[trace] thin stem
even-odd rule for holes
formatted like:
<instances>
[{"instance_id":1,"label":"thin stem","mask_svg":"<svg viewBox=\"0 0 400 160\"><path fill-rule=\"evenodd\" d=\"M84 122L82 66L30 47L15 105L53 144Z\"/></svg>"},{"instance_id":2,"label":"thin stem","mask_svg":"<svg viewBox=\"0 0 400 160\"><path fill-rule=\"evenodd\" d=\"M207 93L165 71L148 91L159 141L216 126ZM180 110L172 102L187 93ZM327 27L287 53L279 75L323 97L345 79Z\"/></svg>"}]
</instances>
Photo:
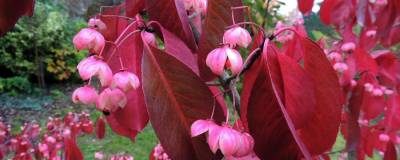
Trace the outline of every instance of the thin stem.
<instances>
[{"instance_id":1,"label":"thin stem","mask_svg":"<svg viewBox=\"0 0 400 160\"><path fill-rule=\"evenodd\" d=\"M123 70L121 71L125 70L125 68L123 64L122 57L121 59L121 54L119 54L119 60L121 69L119 70Z\"/></svg>"},{"instance_id":2,"label":"thin stem","mask_svg":"<svg viewBox=\"0 0 400 160\"><path fill-rule=\"evenodd\" d=\"M270 4L271 0L268 0L264 3L266 3L266 7L264 16L265 18L265 19L262 24L263 27L265 27L265 23L266 25L268 18L267 20L269 12L268 11Z\"/></svg>"},{"instance_id":3,"label":"thin stem","mask_svg":"<svg viewBox=\"0 0 400 160\"><path fill-rule=\"evenodd\" d=\"M130 33L123 39L119 42L118 43L114 48L113 52L111 54L108 58L107 63L109 62L116 52L126 39L135 34L139 32L140 32L140 30L136 30Z\"/></svg>"},{"instance_id":4,"label":"thin stem","mask_svg":"<svg viewBox=\"0 0 400 160\"><path fill-rule=\"evenodd\" d=\"M213 106L212 113L210 117L211 121L212 120L214 115L216 103L216 97L214 97L213 100Z\"/></svg>"},{"instance_id":5,"label":"thin stem","mask_svg":"<svg viewBox=\"0 0 400 160\"><path fill-rule=\"evenodd\" d=\"M135 27L135 24L137 24L137 21L133 21L135 22L130 23L123 31L120 35L115 41L117 43L119 43L121 37L127 32L128 32L128 31L131 27Z\"/></svg>"},{"instance_id":6,"label":"thin stem","mask_svg":"<svg viewBox=\"0 0 400 160\"><path fill-rule=\"evenodd\" d=\"M257 27L259 32L262 32L264 36L266 32L265 31L261 26L253 22L239 22L241 23L234 24L230 26L226 27L227 29L238 26L238 25L242 25L249 24Z\"/></svg>"},{"instance_id":7,"label":"thin stem","mask_svg":"<svg viewBox=\"0 0 400 160\"><path fill-rule=\"evenodd\" d=\"M280 34L285 31L291 31L295 33L296 35L300 35L296 30L291 27L287 27L283 28L279 30L271 36L275 37L278 36Z\"/></svg>"},{"instance_id":8,"label":"thin stem","mask_svg":"<svg viewBox=\"0 0 400 160\"><path fill-rule=\"evenodd\" d=\"M125 16L117 15L100 15L100 17L109 17L118 18L125 19L133 21L136 21L134 20L136 19Z\"/></svg>"},{"instance_id":9,"label":"thin stem","mask_svg":"<svg viewBox=\"0 0 400 160\"><path fill-rule=\"evenodd\" d=\"M251 15L251 11L249 6L240 6L236 7L231 7L233 20L234 23L232 24L235 24L234 17L234 10L241 9L245 9L247 12L248 21L253 22ZM256 28L255 30L254 26L251 26L252 31L255 35Z\"/></svg>"}]
</instances>

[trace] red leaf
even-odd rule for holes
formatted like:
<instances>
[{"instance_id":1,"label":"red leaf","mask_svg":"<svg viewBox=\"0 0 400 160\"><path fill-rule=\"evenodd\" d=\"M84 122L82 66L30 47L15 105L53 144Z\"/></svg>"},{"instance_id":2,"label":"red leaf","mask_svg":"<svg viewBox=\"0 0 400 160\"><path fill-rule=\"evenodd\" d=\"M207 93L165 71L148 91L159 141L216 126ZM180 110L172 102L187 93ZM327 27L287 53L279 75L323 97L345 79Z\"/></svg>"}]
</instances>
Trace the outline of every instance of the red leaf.
<instances>
[{"instance_id":1,"label":"red leaf","mask_svg":"<svg viewBox=\"0 0 400 160\"><path fill-rule=\"evenodd\" d=\"M303 14L307 14L311 11L313 6L314 0L297 0L298 5L299 9Z\"/></svg>"},{"instance_id":2,"label":"red leaf","mask_svg":"<svg viewBox=\"0 0 400 160\"><path fill-rule=\"evenodd\" d=\"M257 60L244 76L243 88L241 96L241 113L243 122L247 124L250 134L255 138L255 153L262 159L299 159L300 154L294 138L296 138L303 150L306 150L299 139L296 133L292 123L285 108L282 103L283 87L278 60L275 54L267 49L268 44L264 44L263 58ZM305 154L306 158L310 158L310 155Z\"/></svg>"},{"instance_id":3,"label":"red leaf","mask_svg":"<svg viewBox=\"0 0 400 160\"><path fill-rule=\"evenodd\" d=\"M375 61L368 52L361 48L357 48L354 52L354 57L356 64L357 71L361 73L362 72L369 72L375 75L377 75L378 71L378 67Z\"/></svg>"},{"instance_id":4,"label":"red leaf","mask_svg":"<svg viewBox=\"0 0 400 160\"><path fill-rule=\"evenodd\" d=\"M83 160L83 155L81 151L77 145L75 137L65 137L64 140L65 150L64 148L65 159L68 160Z\"/></svg>"},{"instance_id":5,"label":"red leaf","mask_svg":"<svg viewBox=\"0 0 400 160\"><path fill-rule=\"evenodd\" d=\"M105 130L105 122L103 118L101 117L99 117L96 122L96 137L99 139L103 139L105 136L106 131Z\"/></svg>"},{"instance_id":6,"label":"red leaf","mask_svg":"<svg viewBox=\"0 0 400 160\"><path fill-rule=\"evenodd\" d=\"M118 38L122 31L126 28L129 23L127 19L125 19L114 17L106 16L109 15L120 15L121 11L121 6L115 6L111 7L106 7L102 12L99 16L102 21L106 24L107 29L102 32L102 34L108 42L109 41L114 41Z\"/></svg>"},{"instance_id":7,"label":"red leaf","mask_svg":"<svg viewBox=\"0 0 400 160\"><path fill-rule=\"evenodd\" d=\"M355 15L355 11L354 6L352 0L324 0L322 4L321 3L320 13L320 17L321 21L327 25L329 25L333 24L339 26L339 25L349 23L347 22L352 21Z\"/></svg>"},{"instance_id":8,"label":"red leaf","mask_svg":"<svg viewBox=\"0 0 400 160\"><path fill-rule=\"evenodd\" d=\"M151 46L145 45L142 67L143 81L143 87L148 111L150 116L150 120L161 143L171 159L211 159L213 155L207 144L204 136L202 137L191 138L190 133L190 126L195 120L202 119L208 119L212 111L214 99L211 91L194 72L178 60L158 49ZM221 107L216 103L214 118L217 122L221 122L224 117Z\"/></svg>"},{"instance_id":9,"label":"red leaf","mask_svg":"<svg viewBox=\"0 0 400 160\"><path fill-rule=\"evenodd\" d=\"M125 0L125 6L126 16L131 17L135 17L136 15L137 14L145 8L145 1L143 0Z\"/></svg>"},{"instance_id":10,"label":"red leaf","mask_svg":"<svg viewBox=\"0 0 400 160\"><path fill-rule=\"evenodd\" d=\"M311 118L315 114L316 103L314 90L314 86L311 80L301 66L294 61L295 60L283 54L277 54L280 66L284 89L284 94L285 104L287 111L289 115L293 121L294 125L297 129L304 127L305 125Z\"/></svg>"},{"instance_id":11,"label":"red leaf","mask_svg":"<svg viewBox=\"0 0 400 160\"><path fill-rule=\"evenodd\" d=\"M121 125L116 119L115 116L106 116L107 123L108 123L110 127L115 133L120 135L123 136L130 138L131 141L134 141L136 136L138 133L138 131L134 130L132 130L126 127Z\"/></svg>"},{"instance_id":12,"label":"red leaf","mask_svg":"<svg viewBox=\"0 0 400 160\"><path fill-rule=\"evenodd\" d=\"M143 90L139 88L138 89L129 91L126 93L127 99L127 103L125 107L114 112L107 116L107 120L112 129L123 130L123 134L134 140L136 134L142 130L146 126L148 122L148 115L144 101ZM118 50L112 55L114 49L108 49L104 54L105 59L108 63L112 70L114 74L118 72L121 68L119 57L121 56L123 65L127 71L131 72L137 75L141 81L141 63L143 48L140 31L129 37L126 37L130 34L124 34L117 38L116 43L120 43ZM122 39L126 39L125 41L121 43Z\"/></svg>"},{"instance_id":13,"label":"red leaf","mask_svg":"<svg viewBox=\"0 0 400 160\"><path fill-rule=\"evenodd\" d=\"M302 38L301 42L304 49L304 67L311 79L315 87L316 102L317 106L313 117L308 125L300 130L300 135L312 155L320 154L331 149L336 139L340 123L341 117L342 106L344 103L344 99L337 75L319 45L307 38Z\"/></svg>"},{"instance_id":14,"label":"red leaf","mask_svg":"<svg viewBox=\"0 0 400 160\"><path fill-rule=\"evenodd\" d=\"M194 51L198 48L197 47L192 30L189 24L189 19L185 10L184 7L183 1L177 0L165 0L161 3L157 0L146 0L146 8L148 13L151 20L157 21L162 24L163 27L172 32L185 42L189 48Z\"/></svg>"},{"instance_id":15,"label":"red leaf","mask_svg":"<svg viewBox=\"0 0 400 160\"><path fill-rule=\"evenodd\" d=\"M241 6L241 0L221 0L217 1L211 0L213 1L208 1L207 12L204 23L202 27L202 30L199 42L199 48L197 52L198 56L198 62L200 73L202 79L207 81L211 80L216 77L206 65L205 61L207 56L209 52L218 47L221 42L222 44L222 38L226 27L232 23L231 7L236 6ZM242 15L237 15L240 16Z\"/></svg>"},{"instance_id":16,"label":"red leaf","mask_svg":"<svg viewBox=\"0 0 400 160\"><path fill-rule=\"evenodd\" d=\"M166 53L167 53L173 56L180 61L191 68L196 74L199 74L198 66L193 53L187 46L184 42L172 33L167 30L158 23L155 22L156 26L157 29L161 32L163 40L164 40L165 48Z\"/></svg>"},{"instance_id":17,"label":"red leaf","mask_svg":"<svg viewBox=\"0 0 400 160\"><path fill-rule=\"evenodd\" d=\"M34 8L35 0L1 0L0 3L0 36L1 36L11 29L15 24L20 17L23 16L32 16Z\"/></svg>"},{"instance_id":18,"label":"red leaf","mask_svg":"<svg viewBox=\"0 0 400 160\"><path fill-rule=\"evenodd\" d=\"M394 146L393 142L389 142L388 144L387 142L386 149L383 160L397 160L397 153L395 145Z\"/></svg>"}]
</instances>

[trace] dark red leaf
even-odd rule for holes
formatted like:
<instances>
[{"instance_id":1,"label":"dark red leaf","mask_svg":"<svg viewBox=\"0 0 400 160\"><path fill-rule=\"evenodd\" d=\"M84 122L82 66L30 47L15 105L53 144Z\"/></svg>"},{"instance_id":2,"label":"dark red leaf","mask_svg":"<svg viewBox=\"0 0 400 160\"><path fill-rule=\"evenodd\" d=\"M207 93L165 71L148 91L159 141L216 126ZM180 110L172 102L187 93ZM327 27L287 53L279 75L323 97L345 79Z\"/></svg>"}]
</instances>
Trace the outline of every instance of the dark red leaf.
<instances>
[{"instance_id":1,"label":"dark red leaf","mask_svg":"<svg viewBox=\"0 0 400 160\"><path fill-rule=\"evenodd\" d=\"M135 17L136 15L137 14L145 8L145 1L143 0L125 0L125 6L126 16L131 17Z\"/></svg>"},{"instance_id":2,"label":"dark red leaf","mask_svg":"<svg viewBox=\"0 0 400 160\"><path fill-rule=\"evenodd\" d=\"M306 150L295 132L294 127L285 108L281 102L284 97L281 73L278 60L275 53L270 51L270 46L268 50L266 45L264 44L263 58L258 59L253 65L251 69L246 72L244 76L243 88L241 96L241 110L242 120L248 128L250 133L255 138L255 153L262 159L297 159L301 156L298 147L294 138L296 138L303 150ZM310 159L310 156L306 152L305 156Z\"/></svg>"},{"instance_id":3,"label":"dark red leaf","mask_svg":"<svg viewBox=\"0 0 400 160\"><path fill-rule=\"evenodd\" d=\"M386 146L386 149L383 160L397 160L397 155L396 146L392 143L394 142L388 142Z\"/></svg>"},{"instance_id":4,"label":"dark red leaf","mask_svg":"<svg viewBox=\"0 0 400 160\"><path fill-rule=\"evenodd\" d=\"M307 13L311 12L313 6L314 0L297 0L299 10L304 14L309 14Z\"/></svg>"},{"instance_id":5,"label":"dark red leaf","mask_svg":"<svg viewBox=\"0 0 400 160\"><path fill-rule=\"evenodd\" d=\"M112 7L105 7L101 14L100 12L99 18L106 24L107 29L101 32L107 41L114 41L118 38L122 31L126 28L129 23L128 19L122 18L118 18L114 16L106 16L109 15L120 15L121 13L121 6L114 6Z\"/></svg>"},{"instance_id":6,"label":"dark red leaf","mask_svg":"<svg viewBox=\"0 0 400 160\"><path fill-rule=\"evenodd\" d=\"M114 112L107 116L107 120L112 129L123 130L123 134L134 140L134 136L144 128L147 124L149 119L146 107L144 102L144 98L142 89L138 88L139 89L128 91L126 94L128 100L126 106ZM111 48L107 50L104 54L105 59L108 63L112 70L114 74L120 71L121 67L119 59L120 56L125 70L133 73L137 75L141 81L141 63L143 47L141 36L139 31L133 35L126 34L122 34L115 42L120 44L119 48L115 51L114 55L112 55L115 48ZM125 42L121 42L124 38Z\"/></svg>"},{"instance_id":7,"label":"dark red leaf","mask_svg":"<svg viewBox=\"0 0 400 160\"><path fill-rule=\"evenodd\" d=\"M115 116L106 116L107 123L108 123L110 127L116 134L130 138L131 141L134 141L138 132L139 131L129 129L125 126L123 126L116 120Z\"/></svg>"},{"instance_id":8,"label":"dark red leaf","mask_svg":"<svg viewBox=\"0 0 400 160\"><path fill-rule=\"evenodd\" d=\"M217 1L211 0L213 1L208 1L207 12L204 23L202 27L202 30L199 42L199 48L197 52L198 56L198 62L200 73L202 79L207 81L211 80L216 77L206 65L205 61L207 56L209 52L218 47L220 43L222 43L223 34L226 27L232 24L231 7L236 6L241 6L241 0L221 0ZM241 17L242 15L237 14Z\"/></svg>"},{"instance_id":9,"label":"dark red leaf","mask_svg":"<svg viewBox=\"0 0 400 160\"><path fill-rule=\"evenodd\" d=\"M283 54L277 54L280 66L284 89L284 94L285 104L287 111L289 115L293 121L294 125L297 129L304 127L305 125L311 118L315 114L316 102L314 90L314 86L309 76L297 62L287 56Z\"/></svg>"},{"instance_id":10,"label":"dark red leaf","mask_svg":"<svg viewBox=\"0 0 400 160\"><path fill-rule=\"evenodd\" d=\"M197 47L192 30L189 24L189 19L187 15L186 11L184 7L183 1L177 0L165 0L161 3L157 0L146 0L146 8L150 18L150 20L158 21L163 27L172 32L185 42L193 52L197 49Z\"/></svg>"},{"instance_id":11,"label":"dark red leaf","mask_svg":"<svg viewBox=\"0 0 400 160\"><path fill-rule=\"evenodd\" d=\"M23 16L32 16L34 8L35 0L1 0L0 3L0 36L1 36L11 29L15 24L20 17Z\"/></svg>"},{"instance_id":12,"label":"dark red leaf","mask_svg":"<svg viewBox=\"0 0 400 160\"><path fill-rule=\"evenodd\" d=\"M158 23L156 23L155 27L161 32L163 40L164 40L165 48L166 53L167 53L173 56L180 61L191 68L196 74L199 74L198 66L195 57L194 53L190 50L184 42L172 33L167 30Z\"/></svg>"},{"instance_id":13,"label":"dark red leaf","mask_svg":"<svg viewBox=\"0 0 400 160\"><path fill-rule=\"evenodd\" d=\"M99 139L103 139L105 136L106 131L105 128L105 122L103 118L101 117L99 117L96 122L96 137Z\"/></svg>"},{"instance_id":14,"label":"dark red leaf","mask_svg":"<svg viewBox=\"0 0 400 160\"><path fill-rule=\"evenodd\" d=\"M333 24L339 26L339 25L349 23L347 22L352 21L355 15L355 9L352 0L324 0L322 4L321 3L320 14L319 12L321 21L327 25L329 25Z\"/></svg>"},{"instance_id":15,"label":"dark red leaf","mask_svg":"<svg viewBox=\"0 0 400 160\"><path fill-rule=\"evenodd\" d=\"M357 48L354 52L354 57L356 65L356 68L359 73L364 72L369 72L375 75L377 75L378 71L378 67L375 61L368 52L361 48Z\"/></svg>"},{"instance_id":16,"label":"dark red leaf","mask_svg":"<svg viewBox=\"0 0 400 160\"><path fill-rule=\"evenodd\" d=\"M319 45L307 38L302 38L301 42L304 49L304 67L311 79L315 87L316 102L317 106L313 117L306 127L300 130L299 135L307 146L312 155L320 154L331 149L336 139L340 123L341 117L342 106L344 103L344 99L337 75Z\"/></svg>"},{"instance_id":17,"label":"dark red leaf","mask_svg":"<svg viewBox=\"0 0 400 160\"><path fill-rule=\"evenodd\" d=\"M191 138L190 133L190 126L195 120L202 119L208 119L212 112L214 103L213 94L202 80L188 67L172 56L152 46L145 45L142 67L143 80L143 87L148 111L150 116L150 120L161 143L171 159L211 159L213 155L207 144L204 136L201 137ZM217 122L221 122L225 116L218 102L216 104L214 118Z\"/></svg>"}]
</instances>

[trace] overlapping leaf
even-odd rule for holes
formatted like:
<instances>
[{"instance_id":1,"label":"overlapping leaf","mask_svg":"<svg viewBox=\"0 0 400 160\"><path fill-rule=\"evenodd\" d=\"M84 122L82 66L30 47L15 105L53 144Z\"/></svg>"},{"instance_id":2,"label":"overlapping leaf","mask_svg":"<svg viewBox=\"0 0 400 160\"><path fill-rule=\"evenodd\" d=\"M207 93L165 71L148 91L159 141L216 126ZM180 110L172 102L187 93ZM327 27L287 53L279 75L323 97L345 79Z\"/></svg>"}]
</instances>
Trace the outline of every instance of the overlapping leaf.
<instances>
[{"instance_id":1,"label":"overlapping leaf","mask_svg":"<svg viewBox=\"0 0 400 160\"><path fill-rule=\"evenodd\" d=\"M311 12L313 6L314 0L297 0L299 10L304 14L309 14L307 13Z\"/></svg>"},{"instance_id":2,"label":"overlapping leaf","mask_svg":"<svg viewBox=\"0 0 400 160\"><path fill-rule=\"evenodd\" d=\"M12 28L20 17L23 16L32 16L34 8L35 0L1 0L0 3L0 36L1 36Z\"/></svg>"},{"instance_id":3,"label":"overlapping leaf","mask_svg":"<svg viewBox=\"0 0 400 160\"><path fill-rule=\"evenodd\" d=\"M147 107L151 122L160 141L163 147L171 159L210 159L214 156L208 146L204 137L191 138L190 133L190 126L196 120L209 118L213 109L214 100L212 93L199 77L187 66L172 56L152 46L145 45L142 65L143 85ZM214 118L218 123L223 120L224 114L218 103L214 103L217 105L215 109Z\"/></svg>"}]
</instances>

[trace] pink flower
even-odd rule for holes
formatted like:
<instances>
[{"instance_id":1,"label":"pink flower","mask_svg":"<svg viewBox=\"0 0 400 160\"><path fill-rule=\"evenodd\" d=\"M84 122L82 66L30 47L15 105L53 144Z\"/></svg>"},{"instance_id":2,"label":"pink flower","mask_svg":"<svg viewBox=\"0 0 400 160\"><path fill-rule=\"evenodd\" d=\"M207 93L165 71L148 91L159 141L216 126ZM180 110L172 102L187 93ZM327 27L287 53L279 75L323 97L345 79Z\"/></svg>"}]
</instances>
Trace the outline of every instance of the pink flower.
<instances>
[{"instance_id":1,"label":"pink flower","mask_svg":"<svg viewBox=\"0 0 400 160\"><path fill-rule=\"evenodd\" d=\"M90 52L96 53L100 53L103 48L105 45L105 40L102 34L95 30L90 28L84 28L75 35L73 39L73 42L75 46L78 50L89 49Z\"/></svg>"},{"instance_id":2,"label":"pink flower","mask_svg":"<svg viewBox=\"0 0 400 160\"><path fill-rule=\"evenodd\" d=\"M348 67L346 63L344 63L338 62L340 63L335 63L333 67L336 71L341 72L341 73L349 69L348 68Z\"/></svg>"},{"instance_id":3,"label":"pink flower","mask_svg":"<svg viewBox=\"0 0 400 160\"><path fill-rule=\"evenodd\" d=\"M99 19L97 18L90 18L88 22L88 26L92 28L94 28L101 32L102 31L106 30L107 28L105 23Z\"/></svg>"},{"instance_id":4,"label":"pink flower","mask_svg":"<svg viewBox=\"0 0 400 160\"><path fill-rule=\"evenodd\" d=\"M237 45L245 48L251 43L252 39L249 32L245 29L241 27L237 26L238 27L234 27L226 31L225 32L223 36L223 42L232 46L236 46Z\"/></svg>"},{"instance_id":5,"label":"pink flower","mask_svg":"<svg viewBox=\"0 0 400 160\"><path fill-rule=\"evenodd\" d=\"M209 120L198 120L194 122L191 126L191 136L194 137L195 137L209 131L209 128L213 126L214 125L216 125L213 121Z\"/></svg>"},{"instance_id":6,"label":"pink flower","mask_svg":"<svg viewBox=\"0 0 400 160\"><path fill-rule=\"evenodd\" d=\"M112 85L113 87L117 87L122 90L126 92L132 89L136 89L140 86L140 82L138 77L134 74L130 72L126 71L124 71L116 73L113 77Z\"/></svg>"},{"instance_id":7,"label":"pink flower","mask_svg":"<svg viewBox=\"0 0 400 160\"><path fill-rule=\"evenodd\" d=\"M241 157L249 155L253 150L254 146L254 140L251 135L250 135L247 133L241 133L240 142L238 146L238 150L234 154L235 157Z\"/></svg>"},{"instance_id":8,"label":"pink flower","mask_svg":"<svg viewBox=\"0 0 400 160\"><path fill-rule=\"evenodd\" d=\"M95 152L94 157L95 159L100 160L104 159L104 154L101 152Z\"/></svg>"},{"instance_id":9,"label":"pink flower","mask_svg":"<svg viewBox=\"0 0 400 160\"><path fill-rule=\"evenodd\" d=\"M156 46L156 38L154 34L149 32L143 31L143 37L145 41L146 42L151 45L154 46Z\"/></svg>"},{"instance_id":10,"label":"pink flower","mask_svg":"<svg viewBox=\"0 0 400 160\"><path fill-rule=\"evenodd\" d=\"M72 96L72 101L75 103L81 103L87 105L95 104L96 101L98 96L97 91L92 87L87 85L76 89L73 93Z\"/></svg>"},{"instance_id":11,"label":"pink flower","mask_svg":"<svg viewBox=\"0 0 400 160\"><path fill-rule=\"evenodd\" d=\"M388 142L390 139L389 135L388 135L384 133L383 133L379 135L379 140L384 142Z\"/></svg>"},{"instance_id":12,"label":"pink flower","mask_svg":"<svg viewBox=\"0 0 400 160\"><path fill-rule=\"evenodd\" d=\"M103 61L98 59L93 56L91 56L83 60L78 64L77 68L80 75L83 80L87 80L94 76L98 76L102 86L105 87L105 86L109 86L112 81L112 71L108 65L108 64Z\"/></svg>"},{"instance_id":13,"label":"pink flower","mask_svg":"<svg viewBox=\"0 0 400 160\"><path fill-rule=\"evenodd\" d=\"M230 156L235 154L238 150L240 143L241 136L239 132L233 129L228 126L222 126L220 129L220 133L219 133L217 141L218 141L218 148L220 149L224 156Z\"/></svg>"},{"instance_id":14,"label":"pink flower","mask_svg":"<svg viewBox=\"0 0 400 160\"><path fill-rule=\"evenodd\" d=\"M370 92L372 92L374 88L372 84L370 83L365 83L364 85L365 91Z\"/></svg>"},{"instance_id":15,"label":"pink flower","mask_svg":"<svg viewBox=\"0 0 400 160\"><path fill-rule=\"evenodd\" d=\"M114 111L118 109L118 107L122 108L126 105L127 101L126 95L119 89L117 88L105 88L100 94L97 101L96 105L98 109L104 111L104 110L113 112Z\"/></svg>"},{"instance_id":16,"label":"pink flower","mask_svg":"<svg viewBox=\"0 0 400 160\"><path fill-rule=\"evenodd\" d=\"M225 47L217 48L211 51L208 55L206 59L206 63L213 73L219 75L223 75L224 67L230 68L232 72L234 75L240 72L242 68L243 63L242 58L239 52L226 46Z\"/></svg>"},{"instance_id":17,"label":"pink flower","mask_svg":"<svg viewBox=\"0 0 400 160\"><path fill-rule=\"evenodd\" d=\"M341 47L341 50L345 52L347 52L354 51L356 46L355 47L355 43L351 42L346 42L348 43L344 43Z\"/></svg>"}]
</instances>

